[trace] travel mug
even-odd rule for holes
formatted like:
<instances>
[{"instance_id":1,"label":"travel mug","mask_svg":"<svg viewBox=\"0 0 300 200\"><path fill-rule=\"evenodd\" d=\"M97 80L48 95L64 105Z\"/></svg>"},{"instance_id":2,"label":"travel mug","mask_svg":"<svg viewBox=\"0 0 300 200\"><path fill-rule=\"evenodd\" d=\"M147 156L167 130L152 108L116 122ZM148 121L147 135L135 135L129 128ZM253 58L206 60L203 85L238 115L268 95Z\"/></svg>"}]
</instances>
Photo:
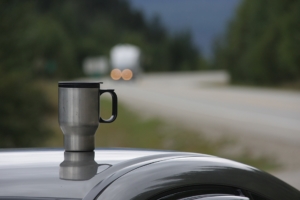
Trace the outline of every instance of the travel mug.
<instances>
[{"instance_id":1,"label":"travel mug","mask_svg":"<svg viewBox=\"0 0 300 200\"><path fill-rule=\"evenodd\" d=\"M60 127L64 135L64 147L66 151L93 151L95 147L94 136L100 122L101 123L110 123L114 121L117 117L117 96L113 89L100 89L101 82L68 82L64 81L58 83L59 96L58 99L59 114L58 118ZM106 93L111 94L112 98L112 116L108 119L102 119L99 115L101 107L99 99L101 94Z\"/></svg>"}]
</instances>

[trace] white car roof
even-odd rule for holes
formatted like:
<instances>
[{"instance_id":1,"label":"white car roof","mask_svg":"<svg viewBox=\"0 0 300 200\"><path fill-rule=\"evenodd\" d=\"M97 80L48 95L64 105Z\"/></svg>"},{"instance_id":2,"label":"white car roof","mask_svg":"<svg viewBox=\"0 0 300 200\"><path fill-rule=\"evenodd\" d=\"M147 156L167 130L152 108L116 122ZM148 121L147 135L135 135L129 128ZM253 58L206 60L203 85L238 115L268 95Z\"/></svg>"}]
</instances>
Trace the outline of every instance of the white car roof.
<instances>
[{"instance_id":1,"label":"white car roof","mask_svg":"<svg viewBox=\"0 0 300 200\"><path fill-rule=\"evenodd\" d=\"M172 153L171 152L127 149L101 149L95 150L95 161L98 163L99 167L97 174L90 179L81 181L63 180L60 177L60 165L64 160L64 150L38 149L22 149L20 150L4 150L0 151L0 192L1 196L28 197L45 197L68 198L82 198L98 183L100 183L104 177L100 174L109 167L126 161L147 156Z\"/></svg>"}]
</instances>

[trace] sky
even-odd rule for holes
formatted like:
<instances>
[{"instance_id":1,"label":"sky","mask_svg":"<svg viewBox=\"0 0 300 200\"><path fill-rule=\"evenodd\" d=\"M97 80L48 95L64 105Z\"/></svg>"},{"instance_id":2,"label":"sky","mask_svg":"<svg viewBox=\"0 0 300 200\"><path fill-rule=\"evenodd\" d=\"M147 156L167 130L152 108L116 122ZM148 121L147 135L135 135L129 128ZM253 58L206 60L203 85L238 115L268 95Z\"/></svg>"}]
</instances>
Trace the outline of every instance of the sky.
<instances>
[{"instance_id":1,"label":"sky","mask_svg":"<svg viewBox=\"0 0 300 200\"><path fill-rule=\"evenodd\" d=\"M237 8L241 0L128 0L132 5L136 9L142 10L144 12L146 19L150 20L156 15L160 16L162 22L172 34L186 30L190 30L192 34L195 44L205 57L210 57L212 54L212 44L215 38L224 34L227 26L230 21L234 16Z\"/></svg>"}]
</instances>

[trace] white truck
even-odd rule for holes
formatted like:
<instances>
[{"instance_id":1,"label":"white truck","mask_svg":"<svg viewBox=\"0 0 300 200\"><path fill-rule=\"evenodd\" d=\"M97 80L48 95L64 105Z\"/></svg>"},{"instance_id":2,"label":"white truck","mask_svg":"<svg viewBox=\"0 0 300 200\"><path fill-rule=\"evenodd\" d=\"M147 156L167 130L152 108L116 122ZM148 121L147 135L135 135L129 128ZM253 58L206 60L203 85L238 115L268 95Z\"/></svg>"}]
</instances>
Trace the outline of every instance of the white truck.
<instances>
[{"instance_id":1,"label":"white truck","mask_svg":"<svg viewBox=\"0 0 300 200\"><path fill-rule=\"evenodd\" d=\"M141 70L140 63L141 53L140 48L134 45L128 44L118 44L111 49L110 54L110 62L112 69L110 74L112 79L115 80L120 80L122 79L127 81L128 80L132 80L134 79L140 74Z\"/></svg>"}]
</instances>

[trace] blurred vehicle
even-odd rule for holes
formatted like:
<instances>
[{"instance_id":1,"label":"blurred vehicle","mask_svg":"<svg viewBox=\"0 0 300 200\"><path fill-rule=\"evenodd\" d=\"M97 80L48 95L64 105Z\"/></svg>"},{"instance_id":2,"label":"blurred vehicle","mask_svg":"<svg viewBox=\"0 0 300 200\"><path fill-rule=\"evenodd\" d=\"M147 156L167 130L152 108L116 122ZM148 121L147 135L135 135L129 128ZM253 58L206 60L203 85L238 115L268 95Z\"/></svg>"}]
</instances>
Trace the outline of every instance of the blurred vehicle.
<instances>
[{"instance_id":1,"label":"blurred vehicle","mask_svg":"<svg viewBox=\"0 0 300 200\"><path fill-rule=\"evenodd\" d=\"M120 44L113 47L110 52L110 60L112 68L110 75L113 80L122 80L120 79L126 80L126 81L135 79L141 72L140 61L141 53L140 49L136 46L129 44Z\"/></svg>"},{"instance_id":2,"label":"blurred vehicle","mask_svg":"<svg viewBox=\"0 0 300 200\"><path fill-rule=\"evenodd\" d=\"M95 77L103 76L107 74L109 70L109 67L107 58L104 56L101 56L97 57L88 57L84 59L83 64L83 70L85 74L85 75Z\"/></svg>"},{"instance_id":3,"label":"blurred vehicle","mask_svg":"<svg viewBox=\"0 0 300 200\"><path fill-rule=\"evenodd\" d=\"M300 200L300 192L282 181L266 173L252 167L233 161L203 154L179 152L126 149L100 149L90 152L69 152L57 149L52 150L46 149L20 149L16 150L0 150L0 199L21 200L61 199L136 200Z\"/></svg>"}]
</instances>

